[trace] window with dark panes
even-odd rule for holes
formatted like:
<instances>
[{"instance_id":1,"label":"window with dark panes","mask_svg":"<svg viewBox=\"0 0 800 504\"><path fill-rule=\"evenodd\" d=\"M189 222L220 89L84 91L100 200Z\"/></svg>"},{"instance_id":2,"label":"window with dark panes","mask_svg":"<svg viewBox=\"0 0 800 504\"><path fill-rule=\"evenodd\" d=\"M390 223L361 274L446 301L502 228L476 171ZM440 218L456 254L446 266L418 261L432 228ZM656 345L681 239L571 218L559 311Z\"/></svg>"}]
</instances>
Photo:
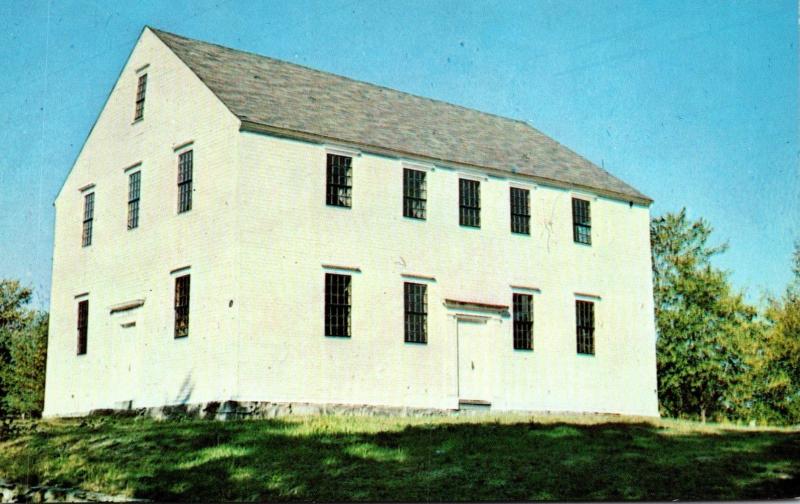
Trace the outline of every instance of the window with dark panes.
<instances>
[{"instance_id":1,"label":"window with dark panes","mask_svg":"<svg viewBox=\"0 0 800 504\"><path fill-rule=\"evenodd\" d=\"M574 198L572 200L573 226L573 233L574 241L578 243L591 244L591 225L590 202L582 199Z\"/></svg>"},{"instance_id":2,"label":"window with dark panes","mask_svg":"<svg viewBox=\"0 0 800 504\"><path fill-rule=\"evenodd\" d=\"M427 343L427 286L423 284L412 283L404 282L405 342L416 343Z\"/></svg>"},{"instance_id":3,"label":"window with dark panes","mask_svg":"<svg viewBox=\"0 0 800 504\"><path fill-rule=\"evenodd\" d=\"M351 337L351 277L348 275L326 273L325 278L325 336L347 337Z\"/></svg>"},{"instance_id":4,"label":"window with dark panes","mask_svg":"<svg viewBox=\"0 0 800 504\"><path fill-rule=\"evenodd\" d=\"M174 306L175 314L174 337L177 338L187 337L189 334L189 318L190 296L190 275L183 275L175 279L175 287Z\"/></svg>"},{"instance_id":5,"label":"window with dark panes","mask_svg":"<svg viewBox=\"0 0 800 504\"><path fill-rule=\"evenodd\" d=\"M426 216L426 174L424 171L405 168L404 173L403 188L404 192L403 215L406 217L425 220Z\"/></svg>"},{"instance_id":6,"label":"window with dark panes","mask_svg":"<svg viewBox=\"0 0 800 504\"><path fill-rule=\"evenodd\" d=\"M459 221L462 226L480 227L480 182L468 179L459 179L459 196L460 212Z\"/></svg>"},{"instance_id":7,"label":"window with dark panes","mask_svg":"<svg viewBox=\"0 0 800 504\"><path fill-rule=\"evenodd\" d=\"M82 355L87 353L88 327L88 313L89 301L85 300L78 303L77 326L77 354Z\"/></svg>"},{"instance_id":8,"label":"window with dark panes","mask_svg":"<svg viewBox=\"0 0 800 504\"><path fill-rule=\"evenodd\" d=\"M352 157L344 156L333 154L327 154L327 189L326 201L327 205L347 207L351 207L352 183Z\"/></svg>"},{"instance_id":9,"label":"window with dark panes","mask_svg":"<svg viewBox=\"0 0 800 504\"><path fill-rule=\"evenodd\" d=\"M128 214L127 227L130 230L138 227L139 217L139 208L140 190L141 172L137 171L129 176Z\"/></svg>"},{"instance_id":10,"label":"window with dark panes","mask_svg":"<svg viewBox=\"0 0 800 504\"><path fill-rule=\"evenodd\" d=\"M530 215L529 190L512 187L510 190L511 228L512 233L530 234Z\"/></svg>"},{"instance_id":11,"label":"window with dark panes","mask_svg":"<svg viewBox=\"0 0 800 504\"><path fill-rule=\"evenodd\" d=\"M139 77L137 87L135 107L135 115L134 119L135 121L143 118L147 80L147 74L144 74Z\"/></svg>"},{"instance_id":12,"label":"window with dark panes","mask_svg":"<svg viewBox=\"0 0 800 504\"><path fill-rule=\"evenodd\" d=\"M193 163L193 151L190 150L179 154L179 169L178 178L179 198L178 213L182 213L191 210L192 206L192 185Z\"/></svg>"},{"instance_id":13,"label":"window with dark panes","mask_svg":"<svg viewBox=\"0 0 800 504\"><path fill-rule=\"evenodd\" d=\"M594 355L594 302L576 300L576 320L577 342L577 353Z\"/></svg>"},{"instance_id":14,"label":"window with dark panes","mask_svg":"<svg viewBox=\"0 0 800 504\"><path fill-rule=\"evenodd\" d=\"M82 246L85 247L91 245L92 241L94 204L94 192L86 194L84 198L84 212L82 234Z\"/></svg>"},{"instance_id":15,"label":"window with dark panes","mask_svg":"<svg viewBox=\"0 0 800 504\"><path fill-rule=\"evenodd\" d=\"M533 350L533 295L519 294L514 293L513 296L513 348L519 350Z\"/></svg>"}]
</instances>

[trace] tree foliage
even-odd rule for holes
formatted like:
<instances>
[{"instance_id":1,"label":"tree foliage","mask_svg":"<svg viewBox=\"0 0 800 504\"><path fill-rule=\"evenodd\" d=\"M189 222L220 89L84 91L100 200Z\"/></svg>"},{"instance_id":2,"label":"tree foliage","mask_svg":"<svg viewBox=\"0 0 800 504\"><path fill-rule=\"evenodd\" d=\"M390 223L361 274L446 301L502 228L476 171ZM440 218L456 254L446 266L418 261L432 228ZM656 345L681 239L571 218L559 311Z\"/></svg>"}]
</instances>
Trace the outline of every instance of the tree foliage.
<instances>
[{"instance_id":1,"label":"tree foliage","mask_svg":"<svg viewBox=\"0 0 800 504\"><path fill-rule=\"evenodd\" d=\"M711 246L709 242L713 229L704 219L690 221L683 210L652 219L651 226L655 311L657 330L657 363L660 406L663 414L678 417L699 418L703 420L708 416L776 423L800 423L800 241L796 242L792 270L793 276L782 297L769 299L762 311L746 303L742 294L731 287L726 273L711 265L711 258L727 249L727 245Z\"/></svg>"},{"instance_id":2,"label":"tree foliage","mask_svg":"<svg viewBox=\"0 0 800 504\"><path fill-rule=\"evenodd\" d=\"M793 265L793 278L780 298L770 298L764 315L766 326L762 339L753 352L753 364L750 378L752 385L749 401L754 415L773 422L800 423L800 240L795 245Z\"/></svg>"},{"instance_id":3,"label":"tree foliage","mask_svg":"<svg viewBox=\"0 0 800 504\"><path fill-rule=\"evenodd\" d=\"M710 415L729 415L736 405L729 395L745 372L747 364L742 355L742 346L758 329L755 320L756 310L745 303L741 293L734 292L728 281L726 273L713 267L709 259L727 249L725 244L714 247L707 244L713 229L704 219L690 222L683 209L676 214L670 213L653 219L651 223L651 237L653 261L655 312L658 335L657 346L657 362L660 405L663 413L672 416L704 419Z\"/></svg>"},{"instance_id":4,"label":"tree foliage","mask_svg":"<svg viewBox=\"0 0 800 504\"><path fill-rule=\"evenodd\" d=\"M31 290L21 286L17 280L0 280L0 413L8 414L39 415L43 406L48 320L48 314L27 307L32 295Z\"/></svg>"}]
</instances>

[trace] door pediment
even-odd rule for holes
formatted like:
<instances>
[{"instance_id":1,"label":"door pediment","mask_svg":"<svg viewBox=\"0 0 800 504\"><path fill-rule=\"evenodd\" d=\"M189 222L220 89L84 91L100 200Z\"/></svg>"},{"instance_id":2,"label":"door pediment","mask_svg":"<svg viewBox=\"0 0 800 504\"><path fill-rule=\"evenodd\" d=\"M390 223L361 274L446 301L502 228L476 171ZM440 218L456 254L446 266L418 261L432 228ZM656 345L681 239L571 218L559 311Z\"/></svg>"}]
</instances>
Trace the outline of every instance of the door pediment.
<instances>
[{"instance_id":1,"label":"door pediment","mask_svg":"<svg viewBox=\"0 0 800 504\"><path fill-rule=\"evenodd\" d=\"M469 300L460 300L448 298L444 300L445 307L449 309L456 309L487 313L504 316L509 316L509 306L507 305L498 304Z\"/></svg>"}]
</instances>

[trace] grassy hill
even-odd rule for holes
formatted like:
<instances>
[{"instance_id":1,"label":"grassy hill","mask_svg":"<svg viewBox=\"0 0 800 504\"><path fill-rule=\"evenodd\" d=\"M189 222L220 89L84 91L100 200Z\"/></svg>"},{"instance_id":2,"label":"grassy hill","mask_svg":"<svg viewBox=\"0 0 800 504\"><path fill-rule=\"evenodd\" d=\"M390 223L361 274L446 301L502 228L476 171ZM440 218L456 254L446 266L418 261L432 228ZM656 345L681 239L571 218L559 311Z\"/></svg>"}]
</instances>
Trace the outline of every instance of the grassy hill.
<instances>
[{"instance_id":1,"label":"grassy hill","mask_svg":"<svg viewBox=\"0 0 800 504\"><path fill-rule=\"evenodd\" d=\"M608 417L535 417L515 415L432 418L336 417L289 417L267 420L216 422L199 420L159 421L143 418L97 418L29 422L0 438L0 478L23 483L75 487L100 492L169 501L270 500L400 500L404 501L507 500L751 499L800 496L800 434L799 430L738 428L673 421L641 421Z\"/></svg>"}]
</instances>

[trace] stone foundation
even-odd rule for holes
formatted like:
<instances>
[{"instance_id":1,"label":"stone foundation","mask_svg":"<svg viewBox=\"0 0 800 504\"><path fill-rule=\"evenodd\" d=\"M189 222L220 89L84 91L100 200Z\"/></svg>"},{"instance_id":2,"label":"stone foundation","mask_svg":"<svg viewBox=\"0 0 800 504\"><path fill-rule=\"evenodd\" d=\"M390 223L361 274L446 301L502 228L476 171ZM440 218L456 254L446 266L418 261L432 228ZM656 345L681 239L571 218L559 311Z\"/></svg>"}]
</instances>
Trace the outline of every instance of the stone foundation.
<instances>
[{"instance_id":1,"label":"stone foundation","mask_svg":"<svg viewBox=\"0 0 800 504\"><path fill-rule=\"evenodd\" d=\"M98 409L89 412L87 416L148 417L161 420L193 418L213 420L262 419L293 415L317 416L322 415L353 416L423 417L469 416L496 413L490 406L477 408L472 404L463 404L457 409L420 408L357 404L320 404L295 402L237 401L230 401L170 405L144 408ZM616 420L620 418L640 418L644 420L651 420L655 417L642 417L603 412L586 412L509 410L502 413L541 417L571 417L577 419L599 419Z\"/></svg>"},{"instance_id":2,"label":"stone foundation","mask_svg":"<svg viewBox=\"0 0 800 504\"><path fill-rule=\"evenodd\" d=\"M184 418L196 418L218 420L229 420L249 418L257 419L272 418L289 415L341 415L364 416L410 416L417 417L446 416L458 414L458 410L382 406L378 405L328 404L262 402L258 401L226 401L224 402L214 402L127 409L100 409L91 411L88 416L132 416L149 417L160 420Z\"/></svg>"},{"instance_id":3,"label":"stone foundation","mask_svg":"<svg viewBox=\"0 0 800 504\"><path fill-rule=\"evenodd\" d=\"M8 482L0 478L0 503L17 503L66 502L149 502L142 499L136 499L125 496L116 496L80 490L55 487L33 486Z\"/></svg>"}]
</instances>

